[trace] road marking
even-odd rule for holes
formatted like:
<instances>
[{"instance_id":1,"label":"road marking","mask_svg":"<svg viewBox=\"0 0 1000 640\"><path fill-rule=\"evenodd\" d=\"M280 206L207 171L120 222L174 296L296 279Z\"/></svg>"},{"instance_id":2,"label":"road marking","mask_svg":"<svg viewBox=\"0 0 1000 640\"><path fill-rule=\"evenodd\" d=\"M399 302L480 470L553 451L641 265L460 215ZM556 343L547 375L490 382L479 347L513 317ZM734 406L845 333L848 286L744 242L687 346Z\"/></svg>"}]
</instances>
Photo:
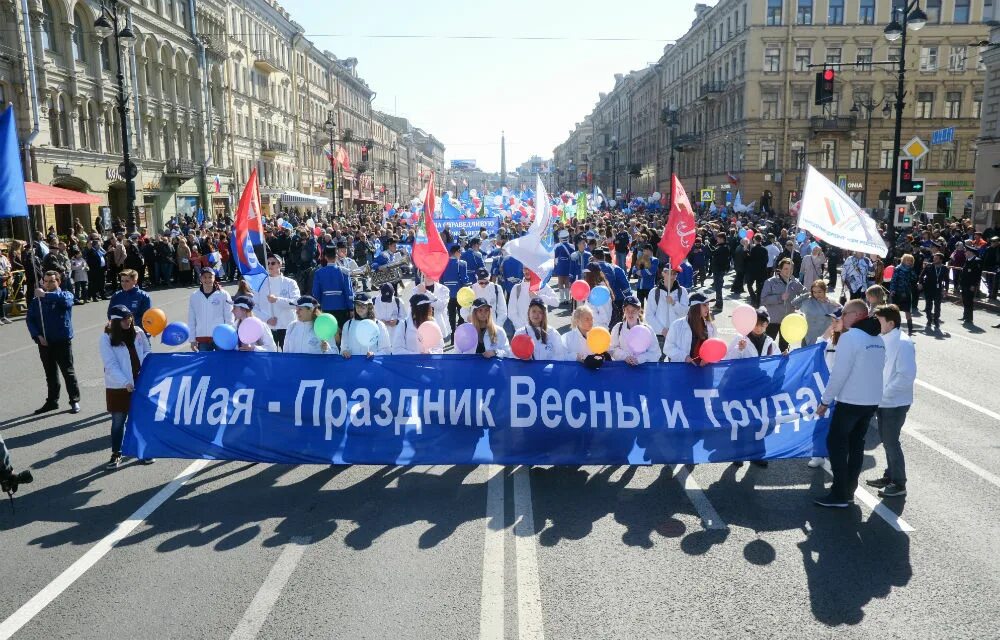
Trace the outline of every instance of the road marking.
<instances>
[{"instance_id":1,"label":"road marking","mask_svg":"<svg viewBox=\"0 0 1000 640\"><path fill-rule=\"evenodd\" d=\"M897 514L888 508L885 504L870 493L859 486L855 492L855 498L859 500L869 507L874 513L878 515L897 531L907 533L915 531L916 530ZM822 468L832 477L833 475L829 460L825 460Z\"/></svg>"},{"instance_id":2,"label":"road marking","mask_svg":"<svg viewBox=\"0 0 1000 640\"><path fill-rule=\"evenodd\" d=\"M80 558L4 621L0 625L0 640L7 640L32 619L101 559L119 542L125 538L160 506L176 493L181 487L203 469L211 461L205 460L196 460L125 520L117 525L115 529L92 547Z\"/></svg>"},{"instance_id":3,"label":"road marking","mask_svg":"<svg viewBox=\"0 0 1000 640\"><path fill-rule=\"evenodd\" d=\"M1000 421L1000 413L995 412L938 387L930 384L920 379L916 379L915 383L924 388L985 415L995 420Z\"/></svg>"},{"instance_id":4,"label":"road marking","mask_svg":"<svg viewBox=\"0 0 1000 640\"><path fill-rule=\"evenodd\" d=\"M714 530L725 530L729 527L721 518L701 488L692 477L685 465L678 464L673 467L673 474L684 490L688 499L693 505L701 518L704 528Z\"/></svg>"},{"instance_id":5,"label":"road marking","mask_svg":"<svg viewBox=\"0 0 1000 640\"><path fill-rule=\"evenodd\" d=\"M903 428L903 433L910 436L944 456L952 460L973 473L995 486L1000 487L1000 477L980 467L948 448L938 443L929 437L909 426Z\"/></svg>"},{"instance_id":6,"label":"road marking","mask_svg":"<svg viewBox=\"0 0 1000 640\"><path fill-rule=\"evenodd\" d=\"M530 483L530 467L523 465L515 469L513 476L513 490L515 517L520 516L514 528L515 539L518 631L518 640L543 640L544 636L539 577L538 573L533 512Z\"/></svg>"},{"instance_id":7,"label":"road marking","mask_svg":"<svg viewBox=\"0 0 1000 640\"><path fill-rule=\"evenodd\" d=\"M229 640L251 640L256 638L284 588L302 557L306 548L311 541L311 537L293 537L280 555L231 636Z\"/></svg>"},{"instance_id":8,"label":"road marking","mask_svg":"<svg viewBox=\"0 0 1000 640\"><path fill-rule=\"evenodd\" d=\"M504 485L505 481L504 467L499 465L488 465L486 469L488 473L486 515L487 519L483 558L483 571L481 597L480 631L479 638L483 640L504 640L504 548L506 529L504 525L505 521Z\"/></svg>"}]
</instances>

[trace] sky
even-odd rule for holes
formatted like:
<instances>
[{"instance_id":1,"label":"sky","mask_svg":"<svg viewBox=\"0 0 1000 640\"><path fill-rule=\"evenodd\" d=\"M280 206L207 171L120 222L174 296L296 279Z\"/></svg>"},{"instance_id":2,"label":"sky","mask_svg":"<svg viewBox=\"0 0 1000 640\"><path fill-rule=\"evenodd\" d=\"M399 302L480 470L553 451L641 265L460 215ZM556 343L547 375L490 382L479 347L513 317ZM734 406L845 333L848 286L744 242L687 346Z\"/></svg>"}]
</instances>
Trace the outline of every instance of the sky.
<instances>
[{"instance_id":1,"label":"sky","mask_svg":"<svg viewBox=\"0 0 1000 640\"><path fill-rule=\"evenodd\" d=\"M505 130L508 171L535 155L550 159L554 147L565 140L574 126L593 110L600 92L611 92L615 74L638 70L660 59L664 45L686 33L694 17L694 0L625 0L617 3L606 0L507 0L503 2L428 0L424 2L383 1L319 3L314 0L280 0L317 46L341 58L358 57L358 73L377 94L373 104L380 111L407 117L412 124L434 135L446 145L445 159L474 159L486 172L500 169L500 134ZM489 39L470 39L466 36L485 36ZM524 39L541 37L554 40Z\"/></svg>"}]
</instances>

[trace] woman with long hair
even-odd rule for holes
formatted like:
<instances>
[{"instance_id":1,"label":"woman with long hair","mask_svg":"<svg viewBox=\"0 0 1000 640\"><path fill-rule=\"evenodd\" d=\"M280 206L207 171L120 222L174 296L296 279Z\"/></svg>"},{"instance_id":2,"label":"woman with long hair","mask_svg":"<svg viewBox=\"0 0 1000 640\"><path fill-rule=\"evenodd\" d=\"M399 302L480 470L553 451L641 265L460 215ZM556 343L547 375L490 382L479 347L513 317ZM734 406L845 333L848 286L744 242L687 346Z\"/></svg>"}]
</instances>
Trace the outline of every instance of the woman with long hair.
<instances>
[{"instance_id":1,"label":"woman with long hair","mask_svg":"<svg viewBox=\"0 0 1000 640\"><path fill-rule=\"evenodd\" d=\"M99 348L104 368L107 410L111 415L111 457L107 467L113 469L120 465L122 458L121 450L130 406L131 395L142 363L151 350L148 339L143 331L136 331L131 310L123 305L116 305L109 310L109 323L99 339ZM142 464L150 464L155 461L151 458L138 460Z\"/></svg>"},{"instance_id":2,"label":"woman with long hair","mask_svg":"<svg viewBox=\"0 0 1000 640\"><path fill-rule=\"evenodd\" d=\"M700 358L699 353L701 345L708 339L716 336L716 330L710 308L710 304L714 303L714 299L708 299L704 294L696 293L690 296L688 310L685 316L674 321L669 330L664 346L664 354L669 362L685 362L701 366L705 365Z\"/></svg>"},{"instance_id":3,"label":"woman with long hair","mask_svg":"<svg viewBox=\"0 0 1000 640\"><path fill-rule=\"evenodd\" d=\"M244 295L238 295L233 300L233 315L235 322L235 326L239 334L240 324L250 321L259 321L254 317L253 310L255 305L252 297ZM277 347L273 335L261 321L262 329L261 337L251 344L246 344L240 341L238 348L239 351L256 351L277 352Z\"/></svg>"},{"instance_id":4,"label":"woman with long hair","mask_svg":"<svg viewBox=\"0 0 1000 640\"><path fill-rule=\"evenodd\" d=\"M416 293L409 299L410 305L410 315L399 324L393 337L391 350L394 355L411 355L431 353L438 354L443 353L442 344L435 347L424 347L420 341L418 331L420 326L425 322L435 322L433 302L431 296L425 293Z\"/></svg>"},{"instance_id":5,"label":"woman with long hair","mask_svg":"<svg viewBox=\"0 0 1000 640\"><path fill-rule=\"evenodd\" d=\"M349 358L354 354L363 354L368 358L372 358L377 355L389 355L391 346L390 337L386 326L382 321L377 319L374 310L374 299L363 293L357 293L355 297L354 317L345 322L341 334L340 353L345 358ZM362 320L371 320L377 326L378 334L373 342L362 342L362 337L359 333L359 326Z\"/></svg>"},{"instance_id":6,"label":"woman with long hair","mask_svg":"<svg viewBox=\"0 0 1000 640\"><path fill-rule=\"evenodd\" d=\"M590 304L593 311L594 323L598 326L602 326L606 328L610 328L610 324L614 310L614 291L600 267L597 263L592 263L587 265L582 278L590 285L592 291L596 286L605 286L611 293L609 301L601 305L596 305Z\"/></svg>"},{"instance_id":7,"label":"woman with long hair","mask_svg":"<svg viewBox=\"0 0 1000 640\"><path fill-rule=\"evenodd\" d=\"M474 349L458 352L466 354L481 354L484 358L507 357L510 351L509 341L504 331L496 326L493 316L493 311L490 302L484 298L476 298L472 304L472 309L468 322L476 329L478 338L477 344Z\"/></svg>"},{"instance_id":8,"label":"woman with long hair","mask_svg":"<svg viewBox=\"0 0 1000 640\"><path fill-rule=\"evenodd\" d=\"M582 304L573 311L571 319L571 329L563 335L564 355L566 360L574 359L579 362L585 362L594 355L587 344L587 335L595 325L593 308L588 304ZM610 359L609 353L597 354L602 358Z\"/></svg>"},{"instance_id":9,"label":"woman with long hair","mask_svg":"<svg viewBox=\"0 0 1000 640\"><path fill-rule=\"evenodd\" d=\"M338 353L337 345L320 339L316 336L314 328L314 321L322 313L319 304L312 296L301 296L295 302L295 309L296 319L290 322L286 331L283 349L283 353L330 354Z\"/></svg>"},{"instance_id":10,"label":"woman with long hair","mask_svg":"<svg viewBox=\"0 0 1000 640\"><path fill-rule=\"evenodd\" d=\"M623 302L623 320L615 325L611 332L611 354L613 359L617 361L623 361L632 366L650 362L659 362L661 355L659 345L654 336L652 328L644 321L641 303L637 296L627 296ZM626 337L630 331L639 326L645 327L649 332L651 338L645 350L638 352L633 351Z\"/></svg>"},{"instance_id":11,"label":"woman with long hair","mask_svg":"<svg viewBox=\"0 0 1000 640\"><path fill-rule=\"evenodd\" d=\"M918 278L918 274L914 267L916 258L911 254L907 253L902 256L899 264L894 268L889 288L891 296L891 302L897 306L904 314L906 319L908 334L913 335L912 310L914 297L914 292Z\"/></svg>"},{"instance_id":12,"label":"woman with long hair","mask_svg":"<svg viewBox=\"0 0 1000 640\"><path fill-rule=\"evenodd\" d=\"M828 292L826 280L816 279L811 284L808 293L804 293L793 300L792 306L806 316L807 324L807 332L803 342L804 346L815 344L827 329L830 323L829 314L841 307L841 306L827 297Z\"/></svg>"},{"instance_id":13,"label":"woman with long hair","mask_svg":"<svg viewBox=\"0 0 1000 640\"><path fill-rule=\"evenodd\" d=\"M534 344L533 360L564 360L564 350L562 338L556 329L549 327L548 323L546 302L540 298L533 298L529 304L527 325L518 329L515 333L515 337L522 334L530 337Z\"/></svg>"}]
</instances>

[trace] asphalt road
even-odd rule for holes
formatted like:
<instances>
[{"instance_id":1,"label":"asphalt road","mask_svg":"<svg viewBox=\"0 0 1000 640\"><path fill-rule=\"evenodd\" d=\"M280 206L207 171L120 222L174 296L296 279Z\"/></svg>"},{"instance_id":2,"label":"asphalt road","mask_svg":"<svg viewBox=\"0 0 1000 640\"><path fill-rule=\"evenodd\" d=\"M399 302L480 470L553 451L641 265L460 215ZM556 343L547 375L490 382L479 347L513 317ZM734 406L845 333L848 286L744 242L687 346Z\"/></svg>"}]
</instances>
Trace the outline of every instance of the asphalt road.
<instances>
[{"instance_id":1,"label":"asphalt road","mask_svg":"<svg viewBox=\"0 0 1000 640\"><path fill-rule=\"evenodd\" d=\"M844 512L821 510L810 503L828 476L799 460L772 462L768 469L711 464L689 467L331 467L164 460L146 468L132 463L108 473L110 421L104 410L102 370L96 346L105 308L90 304L75 309L77 372L83 386L83 414L29 415L44 399L44 382L38 356L22 322L0 328L1 379L0 428L19 469L29 465L37 479L17 496L14 511L0 503L0 638L108 638L545 638L856 637L996 638L1000 620L995 594L1000 590L1000 447L996 446L1000 415L1000 332L987 328L998 319L978 311L979 328L961 326L958 306L946 305L942 334L917 334L919 382L904 438L910 496L881 503L875 496ZM154 302L172 317L184 317L189 289L154 291ZM863 478L880 473L885 457L872 432Z\"/></svg>"}]
</instances>

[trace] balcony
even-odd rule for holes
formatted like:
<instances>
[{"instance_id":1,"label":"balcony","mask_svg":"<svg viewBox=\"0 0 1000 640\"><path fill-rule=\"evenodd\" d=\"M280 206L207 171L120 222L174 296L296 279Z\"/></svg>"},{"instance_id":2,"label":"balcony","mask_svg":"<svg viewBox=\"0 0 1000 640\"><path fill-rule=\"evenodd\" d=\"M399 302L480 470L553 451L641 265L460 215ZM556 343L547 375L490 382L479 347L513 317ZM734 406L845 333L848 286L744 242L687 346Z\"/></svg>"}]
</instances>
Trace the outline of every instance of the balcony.
<instances>
[{"instance_id":1,"label":"balcony","mask_svg":"<svg viewBox=\"0 0 1000 640\"><path fill-rule=\"evenodd\" d=\"M167 160L164 170L164 176L170 178L185 180L192 178L197 174L197 166L190 160L172 158Z\"/></svg>"},{"instance_id":2,"label":"balcony","mask_svg":"<svg viewBox=\"0 0 1000 640\"><path fill-rule=\"evenodd\" d=\"M686 133L676 137L673 142L674 149L680 151L685 151L697 145L701 142L702 138L701 134L693 133Z\"/></svg>"},{"instance_id":3,"label":"balcony","mask_svg":"<svg viewBox=\"0 0 1000 640\"><path fill-rule=\"evenodd\" d=\"M288 145L284 143L272 141L263 141L261 147L261 155L267 157L273 157L279 154L283 154L288 153Z\"/></svg>"},{"instance_id":4,"label":"balcony","mask_svg":"<svg viewBox=\"0 0 1000 640\"><path fill-rule=\"evenodd\" d=\"M856 121L854 117L835 117L829 118L822 116L814 116L810 118L810 126L814 133L825 132L845 132L853 130L855 127Z\"/></svg>"},{"instance_id":5,"label":"balcony","mask_svg":"<svg viewBox=\"0 0 1000 640\"><path fill-rule=\"evenodd\" d=\"M276 56L264 50L254 50L254 66L258 71L269 74L281 71L282 67L278 61Z\"/></svg>"},{"instance_id":6,"label":"balcony","mask_svg":"<svg viewBox=\"0 0 1000 640\"><path fill-rule=\"evenodd\" d=\"M707 83L702 83L699 98L709 100L713 99L725 91L729 83L725 82L711 82Z\"/></svg>"}]
</instances>

